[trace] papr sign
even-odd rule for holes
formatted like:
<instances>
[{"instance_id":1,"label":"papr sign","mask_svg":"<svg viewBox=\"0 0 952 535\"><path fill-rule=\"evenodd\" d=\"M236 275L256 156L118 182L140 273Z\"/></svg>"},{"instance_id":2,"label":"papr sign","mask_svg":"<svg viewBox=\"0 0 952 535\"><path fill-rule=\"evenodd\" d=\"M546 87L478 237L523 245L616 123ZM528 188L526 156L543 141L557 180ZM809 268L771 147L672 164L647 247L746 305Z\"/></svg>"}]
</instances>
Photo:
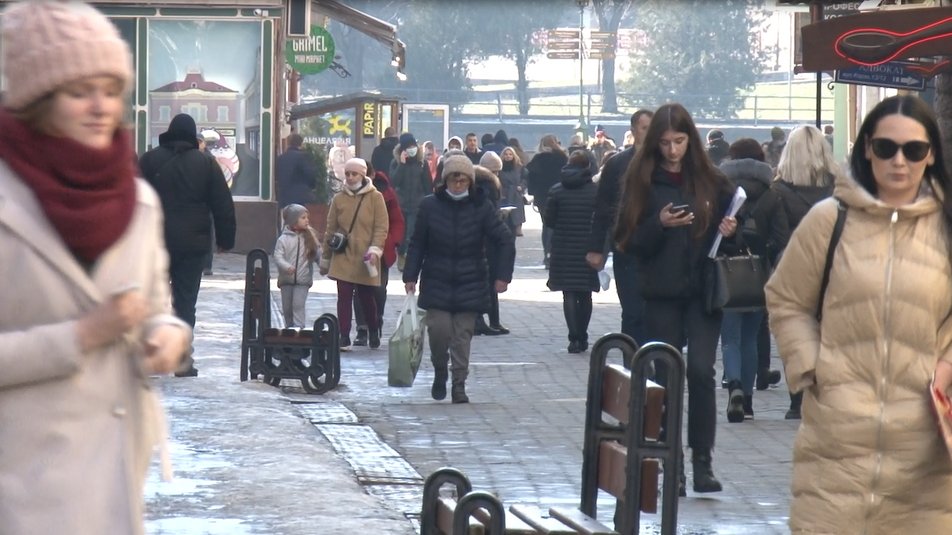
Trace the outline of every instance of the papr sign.
<instances>
[{"instance_id":1,"label":"papr sign","mask_svg":"<svg viewBox=\"0 0 952 535\"><path fill-rule=\"evenodd\" d=\"M310 34L307 38L289 39L286 43L286 61L293 68L302 74L317 74L328 68L334 60L335 54L335 44L333 38L329 32L321 26L311 26Z\"/></svg>"},{"instance_id":2,"label":"papr sign","mask_svg":"<svg viewBox=\"0 0 952 535\"><path fill-rule=\"evenodd\" d=\"M372 102L365 102L362 106L362 134L364 138L372 138L376 137L376 103Z\"/></svg>"}]
</instances>

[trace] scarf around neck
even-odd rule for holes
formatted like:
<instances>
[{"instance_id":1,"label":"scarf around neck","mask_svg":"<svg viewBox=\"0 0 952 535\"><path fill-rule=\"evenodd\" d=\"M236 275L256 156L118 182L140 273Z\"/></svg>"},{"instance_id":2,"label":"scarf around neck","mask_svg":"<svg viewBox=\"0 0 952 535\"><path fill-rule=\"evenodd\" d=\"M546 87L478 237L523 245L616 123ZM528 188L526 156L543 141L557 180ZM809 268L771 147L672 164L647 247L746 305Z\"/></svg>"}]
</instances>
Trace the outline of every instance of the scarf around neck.
<instances>
[{"instance_id":1,"label":"scarf around neck","mask_svg":"<svg viewBox=\"0 0 952 535\"><path fill-rule=\"evenodd\" d=\"M0 157L32 191L49 221L74 255L84 263L91 263L120 238L131 221L136 200L135 176L136 172L135 156L128 134L122 129L117 130L111 146L104 149L94 149L69 138L52 136L35 131L4 109L0 109Z\"/></svg>"}]
</instances>

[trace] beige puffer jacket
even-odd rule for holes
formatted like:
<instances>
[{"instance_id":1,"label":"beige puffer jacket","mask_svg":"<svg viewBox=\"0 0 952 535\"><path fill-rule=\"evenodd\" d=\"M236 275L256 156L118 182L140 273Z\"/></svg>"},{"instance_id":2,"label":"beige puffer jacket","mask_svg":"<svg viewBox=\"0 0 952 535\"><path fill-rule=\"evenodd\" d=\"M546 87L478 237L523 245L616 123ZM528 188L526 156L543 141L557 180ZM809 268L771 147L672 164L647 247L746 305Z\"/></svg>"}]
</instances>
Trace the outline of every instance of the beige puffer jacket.
<instances>
[{"instance_id":1,"label":"beige puffer jacket","mask_svg":"<svg viewBox=\"0 0 952 535\"><path fill-rule=\"evenodd\" d=\"M845 227L835 254L820 327L814 318L829 241L837 210L833 198L819 203L809 212L795 232L766 288L770 321L792 390L804 390L801 425L795 441L790 527L793 534L952 534L952 462L941 441L929 406L928 387L938 359L952 360L950 314L952 307L952 277L947 239L939 206L927 185L917 201L896 210L876 200L851 178L840 177L833 194L849 205Z\"/></svg>"}]
</instances>

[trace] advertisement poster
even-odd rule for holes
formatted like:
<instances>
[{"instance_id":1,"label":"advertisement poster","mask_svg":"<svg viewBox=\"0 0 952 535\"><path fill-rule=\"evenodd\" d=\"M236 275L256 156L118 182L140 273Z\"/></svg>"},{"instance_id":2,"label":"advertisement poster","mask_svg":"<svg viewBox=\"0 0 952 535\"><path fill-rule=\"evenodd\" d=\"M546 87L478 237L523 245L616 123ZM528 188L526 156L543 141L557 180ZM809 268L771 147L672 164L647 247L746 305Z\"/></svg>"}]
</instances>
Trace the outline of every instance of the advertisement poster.
<instances>
[{"instance_id":1,"label":"advertisement poster","mask_svg":"<svg viewBox=\"0 0 952 535\"><path fill-rule=\"evenodd\" d=\"M257 141L260 130L261 59L260 55L261 27L258 22L155 20L149 22L149 55L148 78L150 120L149 130L150 147L157 146L159 135L165 131L173 116L185 112L194 118L207 150L218 161L234 196L260 197L260 167Z\"/></svg>"}]
</instances>

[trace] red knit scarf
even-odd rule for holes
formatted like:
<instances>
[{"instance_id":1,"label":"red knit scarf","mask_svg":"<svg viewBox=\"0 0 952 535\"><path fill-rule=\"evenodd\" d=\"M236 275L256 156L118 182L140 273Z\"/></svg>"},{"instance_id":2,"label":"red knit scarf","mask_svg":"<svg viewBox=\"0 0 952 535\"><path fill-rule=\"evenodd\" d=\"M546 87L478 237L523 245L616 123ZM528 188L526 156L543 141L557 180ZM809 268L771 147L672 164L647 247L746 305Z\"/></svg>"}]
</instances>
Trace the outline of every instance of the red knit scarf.
<instances>
[{"instance_id":1,"label":"red knit scarf","mask_svg":"<svg viewBox=\"0 0 952 535\"><path fill-rule=\"evenodd\" d=\"M51 136L37 132L4 110L0 109L0 157L34 193L46 216L74 255L84 263L92 263L122 235L131 221L136 199L136 188L134 178L136 173L135 156L127 132L118 129L110 148L94 149L68 138Z\"/></svg>"}]
</instances>

